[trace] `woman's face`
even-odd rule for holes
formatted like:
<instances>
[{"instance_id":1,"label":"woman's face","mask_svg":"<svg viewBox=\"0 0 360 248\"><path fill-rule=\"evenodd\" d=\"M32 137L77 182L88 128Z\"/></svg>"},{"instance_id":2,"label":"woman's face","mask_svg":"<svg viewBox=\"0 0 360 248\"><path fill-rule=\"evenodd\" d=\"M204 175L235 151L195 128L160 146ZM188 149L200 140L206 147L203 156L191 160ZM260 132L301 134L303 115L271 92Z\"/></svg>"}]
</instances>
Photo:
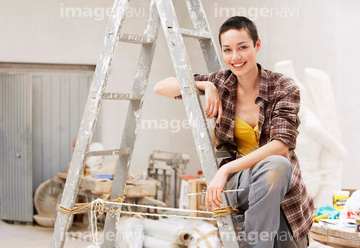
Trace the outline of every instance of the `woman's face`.
<instances>
[{"instance_id":1,"label":"woman's face","mask_svg":"<svg viewBox=\"0 0 360 248\"><path fill-rule=\"evenodd\" d=\"M238 30L232 29L221 34L221 45L222 53L224 61L230 70L238 77L242 77L247 75L257 68L256 61L256 54L259 50L261 46L261 42L258 38L255 47L252 39L245 29Z\"/></svg>"}]
</instances>

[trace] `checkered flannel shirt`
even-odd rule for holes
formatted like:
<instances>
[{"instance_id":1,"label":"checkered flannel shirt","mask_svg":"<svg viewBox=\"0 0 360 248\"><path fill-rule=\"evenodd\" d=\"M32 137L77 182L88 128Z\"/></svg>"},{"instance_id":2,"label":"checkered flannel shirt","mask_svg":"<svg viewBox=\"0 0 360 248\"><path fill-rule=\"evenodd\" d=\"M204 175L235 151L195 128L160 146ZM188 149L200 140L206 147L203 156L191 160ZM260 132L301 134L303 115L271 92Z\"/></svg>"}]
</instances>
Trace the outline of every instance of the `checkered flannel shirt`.
<instances>
[{"instance_id":1,"label":"checkered flannel shirt","mask_svg":"<svg viewBox=\"0 0 360 248\"><path fill-rule=\"evenodd\" d=\"M298 133L297 129L300 123L298 115L300 104L300 93L298 87L292 79L281 74L264 69L258 64L260 72L260 83L259 94L255 101L260 107L258 126L259 145L260 147L275 139L280 140L289 147L288 158L293 167L291 188L286 194L281 204L282 209L292 230L294 238L296 242L304 238L309 231L312 225L313 200L308 194L304 183L301 176L301 172L298 160L295 154L296 140ZM220 165L242 157L243 155L238 152L234 139L234 126L235 106L237 94L237 77L229 70L221 70L207 75L200 75L196 74L193 78L197 81L211 81L216 87L222 100L223 114L220 124L216 124L215 131L216 149L227 151L231 154L231 158L224 159Z\"/></svg>"}]
</instances>

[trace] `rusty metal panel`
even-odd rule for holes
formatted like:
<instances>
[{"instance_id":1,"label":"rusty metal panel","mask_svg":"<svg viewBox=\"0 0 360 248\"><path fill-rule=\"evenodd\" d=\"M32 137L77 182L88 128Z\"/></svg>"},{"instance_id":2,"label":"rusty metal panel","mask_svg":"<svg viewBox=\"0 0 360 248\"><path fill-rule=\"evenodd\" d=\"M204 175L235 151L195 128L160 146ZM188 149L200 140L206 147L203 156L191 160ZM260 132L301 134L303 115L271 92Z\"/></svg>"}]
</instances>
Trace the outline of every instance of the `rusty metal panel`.
<instances>
[{"instance_id":1,"label":"rusty metal panel","mask_svg":"<svg viewBox=\"0 0 360 248\"><path fill-rule=\"evenodd\" d=\"M26 74L14 74L0 75L0 106L1 110L0 117L0 175L1 181L0 192L1 204L0 219L7 220L25 222L33 222L33 206L32 191L33 187L32 168L32 99L31 95L32 89L30 73Z\"/></svg>"}]
</instances>

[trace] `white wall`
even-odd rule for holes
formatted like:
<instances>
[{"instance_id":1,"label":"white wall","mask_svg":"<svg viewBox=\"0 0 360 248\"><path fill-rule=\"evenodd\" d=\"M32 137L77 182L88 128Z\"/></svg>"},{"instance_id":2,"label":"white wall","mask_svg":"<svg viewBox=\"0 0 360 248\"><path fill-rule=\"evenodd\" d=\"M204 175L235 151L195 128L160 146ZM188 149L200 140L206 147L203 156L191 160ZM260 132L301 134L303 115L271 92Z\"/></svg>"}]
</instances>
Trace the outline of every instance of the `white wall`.
<instances>
[{"instance_id":1,"label":"white wall","mask_svg":"<svg viewBox=\"0 0 360 248\"><path fill-rule=\"evenodd\" d=\"M220 26L234 11L240 14L245 10L246 14L256 22L262 42L262 48L258 55L258 60L265 68L273 69L274 63L280 60L289 59L293 61L298 77L302 81L305 67L321 69L330 75L336 97L342 140L348 151L348 157L343 176L343 188L359 188L358 177L360 170L359 162L360 138L356 131L360 116L356 101L360 86L356 81L360 76L360 72L357 68L357 63L360 53L359 43L360 39L359 21L355 14L360 10L360 1L347 1L323 0L316 1L306 0L283 1L279 0L264 1L244 0L228 0L224 1L204 0L205 9L215 38ZM0 5L0 62L72 63L70 64L96 64L98 59L108 18L101 18L101 10L112 6L112 0L76 1L65 0L59 1L34 0L30 1L12 0L1 0ZM164 150L188 153L192 157L188 172L193 173L197 170L198 160L190 130L174 133L175 128L165 130L140 130L136 145L132 169L140 172L146 169L149 155L153 150ZM142 115L143 119L153 119L182 120L186 118L182 102L156 96L152 91L155 82L174 73L161 30L157 47ZM119 44L108 86L108 91L130 92L139 50L137 45ZM120 142L121 130L126 112L126 103L104 103L103 134L105 149L117 148ZM128 23L124 26L125 32L141 34L145 24L148 1L131 1L132 12L128 12ZM187 41L187 46L191 51L190 58L194 72L207 73L196 41ZM83 14L89 15L85 8L91 8L93 17L66 17L65 9L69 7L81 7ZM178 0L175 4L178 6L181 26L190 28L184 3ZM224 12L221 8L228 8L229 13Z\"/></svg>"}]
</instances>

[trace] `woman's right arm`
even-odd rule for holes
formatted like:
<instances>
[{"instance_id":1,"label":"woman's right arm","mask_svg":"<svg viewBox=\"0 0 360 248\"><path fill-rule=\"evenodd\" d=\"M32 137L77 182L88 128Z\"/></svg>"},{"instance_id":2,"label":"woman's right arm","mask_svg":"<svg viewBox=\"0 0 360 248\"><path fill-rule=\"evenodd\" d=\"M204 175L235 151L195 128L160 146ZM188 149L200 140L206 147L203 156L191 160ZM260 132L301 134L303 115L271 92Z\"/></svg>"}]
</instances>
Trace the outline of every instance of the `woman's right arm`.
<instances>
[{"instance_id":1,"label":"woman's right arm","mask_svg":"<svg viewBox=\"0 0 360 248\"><path fill-rule=\"evenodd\" d=\"M177 79L176 77L168 77L156 83L154 87L154 92L162 96L173 98L177 96L181 95L181 94Z\"/></svg>"},{"instance_id":2,"label":"woman's right arm","mask_svg":"<svg viewBox=\"0 0 360 248\"><path fill-rule=\"evenodd\" d=\"M204 90L205 92L206 105L205 112L208 118L213 118L218 113L217 123L219 123L223 114L221 100L217 90L215 86L212 82L208 81L196 81L196 87L200 90ZM163 80L158 82L154 87L154 92L159 95L171 98L181 95L181 93L178 82L176 77L168 77Z\"/></svg>"}]
</instances>

